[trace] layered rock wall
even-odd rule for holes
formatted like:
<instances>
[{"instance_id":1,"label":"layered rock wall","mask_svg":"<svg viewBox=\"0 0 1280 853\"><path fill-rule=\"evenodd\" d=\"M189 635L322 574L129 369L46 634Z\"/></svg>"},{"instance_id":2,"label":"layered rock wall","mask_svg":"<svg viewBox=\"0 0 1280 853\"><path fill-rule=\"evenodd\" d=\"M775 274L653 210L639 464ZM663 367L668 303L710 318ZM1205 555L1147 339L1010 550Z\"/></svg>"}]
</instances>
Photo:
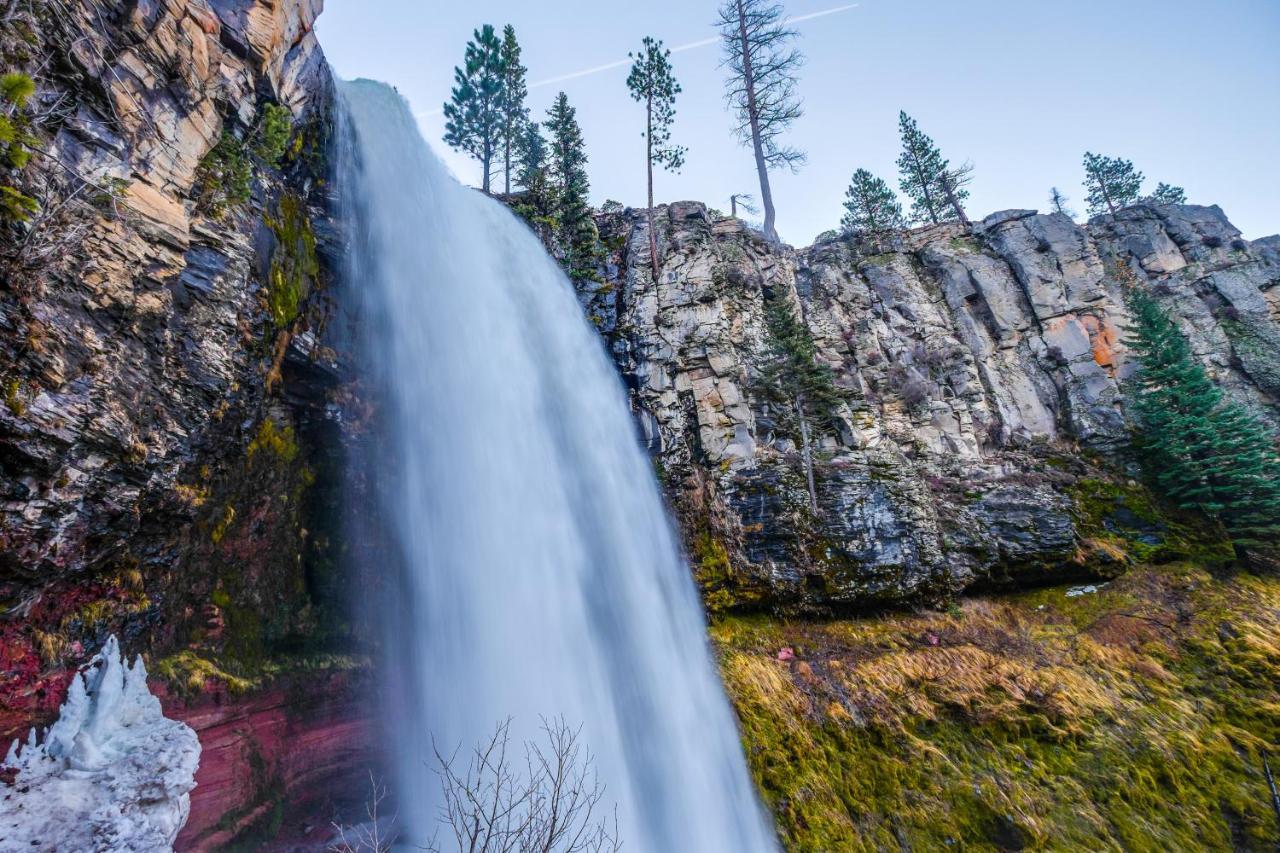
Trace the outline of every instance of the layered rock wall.
<instances>
[{"instance_id":1,"label":"layered rock wall","mask_svg":"<svg viewBox=\"0 0 1280 853\"><path fill-rule=\"evenodd\" d=\"M351 770L342 748L323 738L359 728L348 684L362 669L339 575L343 433L332 414L341 381L325 341L333 233L325 193L331 100L330 75L311 31L321 0L16 0L0 36L3 66L29 73L37 87L23 114L32 134L30 164L0 176L37 203L26 221L0 215L0 374L4 398L0 411L0 735L50 721L74 672L114 631L130 653L148 652L152 677L168 686L170 712L192 721L207 749L185 842L230 836L327 772ZM279 756L283 734L313 744L305 771ZM313 690L284 689L302 670ZM217 778L249 770L244 785Z\"/></svg>"},{"instance_id":2,"label":"layered rock wall","mask_svg":"<svg viewBox=\"0 0 1280 853\"><path fill-rule=\"evenodd\" d=\"M627 213L601 217L605 244L614 246L605 283L584 285L582 299L609 342L631 389L643 436L659 463L711 606L825 609L942 598L977 584L1042 581L1113 572L1126 560L1105 542L1118 525L1158 549L1186 548L1187 533L1146 517L1127 468L1126 379L1134 368L1125 351L1125 286L1150 287L1175 315L1214 379L1269 422L1280 423L1275 370L1280 361L1280 332L1275 315L1280 269L1272 240L1247 243L1217 207L1139 205L1081 226L1062 216L1007 210L967 229L955 223L899 234L830 239L800 251L773 246L735 220L713 216L699 203L667 206L659 218L662 275L651 280L644 217ZM768 343L764 301L774 296L793 301L845 398L837 427L817 436L817 515L811 513L796 432L758 391ZM1115 506L1093 499L1102 489Z\"/></svg>"}]
</instances>

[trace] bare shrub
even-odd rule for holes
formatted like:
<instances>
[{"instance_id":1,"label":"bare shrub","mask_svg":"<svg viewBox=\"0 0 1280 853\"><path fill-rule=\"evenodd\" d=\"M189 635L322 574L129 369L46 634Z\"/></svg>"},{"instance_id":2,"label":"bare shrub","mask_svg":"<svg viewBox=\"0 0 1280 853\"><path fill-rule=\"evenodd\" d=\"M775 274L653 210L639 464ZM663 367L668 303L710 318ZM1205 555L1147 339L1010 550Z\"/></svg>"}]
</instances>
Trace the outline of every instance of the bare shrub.
<instances>
[{"instance_id":1,"label":"bare shrub","mask_svg":"<svg viewBox=\"0 0 1280 853\"><path fill-rule=\"evenodd\" d=\"M387 790L370 772L371 795L366 805L367 823L357 826L347 826L334 823L333 828L336 834L336 839L328 848L329 853L391 853L397 838L394 828L396 818L394 814L387 820L380 815L381 804L387 799Z\"/></svg>"},{"instance_id":2,"label":"bare shrub","mask_svg":"<svg viewBox=\"0 0 1280 853\"><path fill-rule=\"evenodd\" d=\"M542 740L523 743L523 769L511 761L510 719L497 725L493 735L473 748L464 768L459 760L460 746L447 756L432 744L443 797L438 816L439 832L422 850L437 853L456 850L460 853L614 853L621 849L616 812L611 816L600 814L606 788L598 779L593 755L580 741L581 727L571 728L563 718L541 720ZM336 839L328 853L390 853L398 838L378 813L387 791L371 777L372 795L367 806L368 823L357 827L334 825ZM441 846L440 835L453 838Z\"/></svg>"},{"instance_id":3,"label":"bare shrub","mask_svg":"<svg viewBox=\"0 0 1280 853\"><path fill-rule=\"evenodd\" d=\"M612 821L597 814L606 791L595 772L593 755L580 743L581 727L571 728L564 719L542 720L543 742L524 742L524 772L513 769L509 756L509 720L498 725L489 741L476 745L465 768L459 768L456 751L448 757L434 749L444 799L439 818L446 831L452 835L457 850L478 853L597 853L620 850L615 809ZM439 853L445 850L434 843L426 849Z\"/></svg>"}]
</instances>

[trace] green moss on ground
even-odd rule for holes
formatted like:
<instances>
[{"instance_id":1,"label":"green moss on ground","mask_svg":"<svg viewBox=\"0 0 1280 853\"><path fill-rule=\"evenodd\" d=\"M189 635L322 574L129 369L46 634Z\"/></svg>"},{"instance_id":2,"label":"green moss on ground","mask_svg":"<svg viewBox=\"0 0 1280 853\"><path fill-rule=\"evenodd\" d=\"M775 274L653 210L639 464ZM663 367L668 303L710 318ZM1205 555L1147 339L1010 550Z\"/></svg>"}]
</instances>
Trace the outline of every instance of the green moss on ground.
<instances>
[{"instance_id":1,"label":"green moss on ground","mask_svg":"<svg viewBox=\"0 0 1280 853\"><path fill-rule=\"evenodd\" d=\"M1280 830L1269 802L1260 756L1280 745L1280 578L1243 575L1220 581L1198 567L1182 563L1137 569L1093 593L1068 598L1063 587L1010 597L966 600L950 612L816 623L787 623L764 617L724 619L712 627L727 688L739 717L751 769L789 850L1274 850ZM794 660L778 660L783 648L794 649Z\"/></svg>"}]
</instances>

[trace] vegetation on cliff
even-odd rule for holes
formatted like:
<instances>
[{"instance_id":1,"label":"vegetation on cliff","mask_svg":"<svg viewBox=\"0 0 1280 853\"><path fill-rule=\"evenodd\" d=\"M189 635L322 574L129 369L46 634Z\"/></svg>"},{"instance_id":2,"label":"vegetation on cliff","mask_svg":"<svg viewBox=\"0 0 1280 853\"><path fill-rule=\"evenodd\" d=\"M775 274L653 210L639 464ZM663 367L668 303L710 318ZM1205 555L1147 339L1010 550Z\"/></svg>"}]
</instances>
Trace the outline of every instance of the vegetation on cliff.
<instances>
[{"instance_id":1,"label":"vegetation on cliff","mask_svg":"<svg viewBox=\"0 0 1280 853\"><path fill-rule=\"evenodd\" d=\"M1149 849L1157 838L1164 849L1271 850L1278 832L1261 760L1280 740L1280 579L1245 575L1220 578L1186 563L1137 569L1103 587L1055 588L1010 597L969 599L948 611L823 623L789 623L762 617L722 619L711 628L729 693L738 713L749 764L790 851L916 849Z\"/></svg>"}]
</instances>

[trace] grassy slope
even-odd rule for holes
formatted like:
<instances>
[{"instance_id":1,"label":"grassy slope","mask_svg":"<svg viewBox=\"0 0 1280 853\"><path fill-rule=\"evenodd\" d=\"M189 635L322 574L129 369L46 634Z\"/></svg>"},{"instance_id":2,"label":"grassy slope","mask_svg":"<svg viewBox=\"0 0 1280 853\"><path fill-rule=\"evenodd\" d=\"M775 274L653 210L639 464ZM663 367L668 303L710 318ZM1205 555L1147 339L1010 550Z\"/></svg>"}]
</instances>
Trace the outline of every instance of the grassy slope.
<instances>
[{"instance_id":1,"label":"grassy slope","mask_svg":"<svg viewBox=\"0 0 1280 853\"><path fill-rule=\"evenodd\" d=\"M823 623L788 623L766 617L723 618L712 629L728 691L740 718L751 769L791 851L966 849L1137 850L1275 850L1280 834L1262 773L1262 753L1280 745L1280 579L1245 575L1220 580L1188 564L1136 568L1096 594L1067 598L1064 587L1007 597L968 600L950 612L892 616ZM795 660L777 660L782 648L794 649Z\"/></svg>"}]
</instances>

